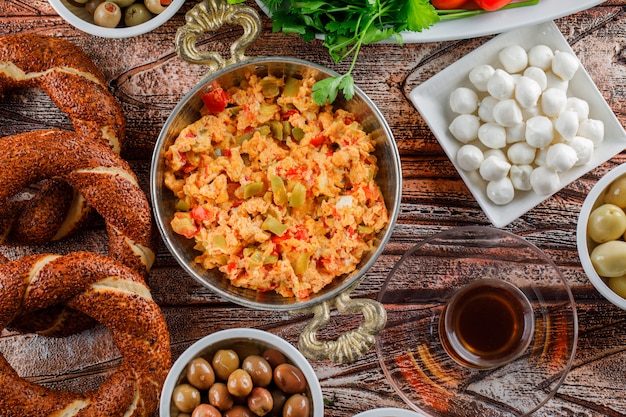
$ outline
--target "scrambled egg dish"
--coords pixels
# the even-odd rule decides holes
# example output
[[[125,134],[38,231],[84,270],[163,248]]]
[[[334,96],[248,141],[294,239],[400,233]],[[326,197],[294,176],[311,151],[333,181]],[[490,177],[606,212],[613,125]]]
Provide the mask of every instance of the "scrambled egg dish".
[[[235,286],[264,291],[274,291],[286,297],[304,298],[319,291],[336,277],[353,271],[365,254],[372,249],[377,233],[388,224],[389,218],[381,192],[374,180],[377,173],[377,158],[373,155],[374,143],[353,114],[343,110],[315,104],[311,96],[314,80],[250,75],[239,85],[226,90],[215,84],[203,97],[202,118],[183,129],[166,154],[165,184],[179,198],[171,225],[175,232],[195,241],[195,247],[200,253],[195,260],[205,268],[219,268]]]

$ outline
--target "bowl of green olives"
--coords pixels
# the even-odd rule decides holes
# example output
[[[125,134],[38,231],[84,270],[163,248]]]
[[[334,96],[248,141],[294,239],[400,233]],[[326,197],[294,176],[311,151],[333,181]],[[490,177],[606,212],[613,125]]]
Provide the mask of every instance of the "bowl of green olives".
[[[180,8],[184,4],[184,0],[48,0],[58,14],[74,27],[92,35],[108,38],[127,38],[137,36],[151,31],[168,21]]]
[[[591,190],[584,202],[580,212],[577,227],[577,245],[580,259],[584,270],[594,287],[609,301],[622,309],[626,309],[626,164],[621,164],[602,177]]]
[[[160,402],[159,417],[254,417],[262,415],[268,417],[324,417],[324,404],[320,384],[310,363],[293,345],[278,336],[266,331],[248,328],[236,328],[215,332],[197,341],[181,354],[172,367],[163,386]]]

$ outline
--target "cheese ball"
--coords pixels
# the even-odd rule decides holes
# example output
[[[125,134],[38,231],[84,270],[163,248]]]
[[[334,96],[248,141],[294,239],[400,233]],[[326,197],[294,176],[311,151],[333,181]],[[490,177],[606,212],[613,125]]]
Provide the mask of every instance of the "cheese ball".
[[[530,78],[537,82],[543,92],[547,87],[547,77],[545,71],[538,67],[530,66],[524,71],[523,76]]]
[[[594,150],[594,146],[593,142],[589,139],[579,136],[575,136],[572,140],[568,141],[568,145],[572,147],[576,153],[577,157],[577,161],[574,166],[581,166],[586,164],[590,162],[593,155]]]
[[[529,59],[526,50],[522,47],[518,45],[509,45],[501,50],[498,56],[501,63],[506,71],[510,73],[517,73],[523,71],[528,65],[528,61]]]
[[[518,125],[522,123],[523,121],[522,111],[516,101],[512,99],[507,99],[499,102],[494,106],[493,111],[493,115],[495,122],[501,126],[505,127],[509,127]]]
[[[517,82],[515,89],[515,98],[521,107],[525,108],[536,107],[542,92],[542,89],[539,83],[535,79],[525,76],[521,76]]]
[[[552,65],[552,60],[554,56],[554,52],[549,46],[543,45],[536,45],[531,48],[528,52],[528,57],[529,65],[539,68],[545,71],[550,69]]]
[[[551,143],[554,137],[553,125],[550,119],[544,116],[536,116],[526,120],[526,129],[525,133],[527,144],[536,148],[543,148]]]
[[[577,113],[569,110],[565,110],[559,114],[554,124],[555,129],[564,139],[569,140],[573,139],[576,135],[578,131],[579,127],[579,117]]]
[[[492,75],[495,73],[495,69],[490,65],[484,64],[476,67],[471,70],[469,74],[469,78],[472,83],[477,90],[481,92],[487,92],[487,84]]]
[[[530,176],[530,183],[534,192],[541,195],[548,195],[552,194],[558,190],[560,185],[560,179],[558,173],[544,166],[539,166],[533,170]]]
[[[557,143],[548,148],[546,156],[546,166],[557,172],[563,172],[572,168],[576,163],[578,159],[576,152],[572,147],[564,143]]]
[[[548,117],[558,117],[559,114],[565,110],[567,103],[567,97],[566,92],[560,89],[556,88],[549,88],[542,94],[541,101],[541,107],[544,114]]]
[[[537,149],[531,146],[525,142],[518,142],[513,144],[508,148],[507,153],[508,160],[513,164],[518,164],[525,165],[533,163],[536,153]]]
[[[526,126],[524,122],[517,125],[511,126],[506,128],[506,142],[509,144],[519,142],[525,140],[525,134]]]
[[[515,89],[515,80],[513,76],[505,71],[501,69],[496,69],[494,73],[490,78],[487,84],[487,90],[491,96],[499,100],[507,99],[512,97]]]
[[[495,149],[504,148],[506,145],[506,130],[501,126],[496,123],[489,122],[482,125],[478,128],[478,138],[480,142],[484,145],[489,148]]]
[[[477,146],[469,144],[465,144],[458,149],[456,156],[456,161],[460,168],[466,171],[473,171],[479,168],[484,159],[483,152]]]
[[[499,100],[491,96],[485,96],[481,101],[479,105],[478,111],[478,115],[482,121],[487,122],[496,122],[493,114],[493,110],[496,104],[498,104]]]
[[[487,181],[496,181],[506,177],[508,173],[511,166],[505,159],[495,156],[489,156],[484,159],[480,165],[479,172],[482,178]]]
[[[463,114],[456,117],[449,126],[450,133],[458,140],[463,143],[467,143],[477,138],[480,125],[480,121],[477,116],[468,114]]]
[[[557,51],[554,56],[552,60],[551,68],[553,73],[560,77],[561,79],[569,81],[573,78],[579,67],[579,62],[577,58],[572,54],[568,52]]]
[[[566,104],[565,111],[574,111],[578,116],[578,121],[580,122],[589,118],[589,104],[585,100],[575,97],[568,97]]]
[[[498,180],[488,182],[486,189],[487,195],[490,200],[494,203],[498,205],[504,205],[509,203],[513,200],[515,193],[513,185],[511,181],[508,177],[504,177]]]
[[[598,147],[602,143],[604,139],[604,125],[601,120],[591,119],[587,119],[580,122],[578,131],[576,135],[590,139],[594,143],[594,147]]]
[[[533,190],[532,189],[530,178],[533,168],[531,165],[512,165],[509,172],[509,176],[514,188],[518,190],[525,191]]]
[[[452,111],[458,114],[470,114],[475,112],[478,106],[479,99],[477,95],[472,89],[464,87],[459,87],[452,92],[450,96],[449,103],[450,107]]]

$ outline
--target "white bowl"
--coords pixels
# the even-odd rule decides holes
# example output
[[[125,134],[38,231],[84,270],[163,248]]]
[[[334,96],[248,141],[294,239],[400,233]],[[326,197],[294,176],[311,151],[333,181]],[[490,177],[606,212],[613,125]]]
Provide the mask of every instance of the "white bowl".
[[[486,182],[475,172],[466,172],[459,167],[456,161],[456,152],[462,144],[451,135],[447,128],[455,116],[448,104],[451,92],[458,87],[473,87],[468,78],[469,71],[481,64],[489,64],[498,68],[498,54],[505,46],[518,44],[527,50],[536,45],[543,44],[548,46],[553,50],[574,53],[553,21],[543,24],[526,27],[499,35],[465,56],[414,89],[410,95],[412,102],[419,111],[482,209],[493,225],[497,227],[505,226],[547,199],[550,195],[541,195],[532,191],[516,192],[514,200],[506,205],[496,205],[486,195]],[[568,95],[586,100],[590,106],[589,118],[603,120],[605,131],[604,141],[595,149],[591,160],[585,165],[576,167],[560,174],[560,189],[611,158],[622,151],[626,145],[626,133],[590,77],[582,65],[569,83]]]
[[[168,374],[161,393],[159,417],[172,417],[171,410],[172,406],[171,401],[173,391],[183,376],[187,365],[192,359],[215,351],[221,348],[227,348],[238,342],[251,342],[263,348],[273,348],[278,350],[286,356],[289,362],[301,370],[306,378],[309,390],[308,394],[311,406],[311,417],[324,417],[324,403],[319,381],[312,367],[305,357],[292,345],[280,337],[266,331],[248,328],[235,328],[215,332],[199,340],[193,344],[176,360]]]
[[[394,408],[380,408],[361,412],[353,417],[425,417],[424,414],[420,414],[415,412],[404,409]]]
[[[589,279],[599,293],[616,306],[622,309],[626,310],[626,299],[615,293],[608,285],[604,278],[600,277],[591,262],[590,254],[596,244],[588,237],[587,229],[589,216],[594,209],[602,203],[604,194],[607,188],[612,182],[621,177],[626,175],[626,164],[622,164],[613,169],[596,183],[587,196],[584,202],[579,215],[577,226],[577,246],[580,260],[584,270]]]
[[[185,0],[173,0],[171,4],[161,13],[155,16],[147,22],[132,27],[110,28],[101,27],[95,24],[91,15],[82,7],[75,6],[67,2],[67,0],[49,0],[49,2],[59,15],[76,28],[92,35],[107,38],[127,38],[137,36],[152,31],[166,22],[183,6]]]

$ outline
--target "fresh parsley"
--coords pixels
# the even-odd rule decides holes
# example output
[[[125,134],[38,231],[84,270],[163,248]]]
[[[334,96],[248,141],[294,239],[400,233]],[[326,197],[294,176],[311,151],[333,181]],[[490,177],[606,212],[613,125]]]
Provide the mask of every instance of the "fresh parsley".
[[[354,81],[351,73],[356,63],[361,46],[390,38],[402,45],[401,31],[423,31],[441,19],[429,0],[335,0],[331,1],[317,0],[262,0],[271,13],[273,31],[299,35],[306,41],[313,40],[318,33],[324,36],[323,44],[336,63],[352,56],[351,65],[346,73],[319,81],[313,86],[313,100],[320,105],[326,102],[333,103],[340,90],[348,101],[354,94]]]

